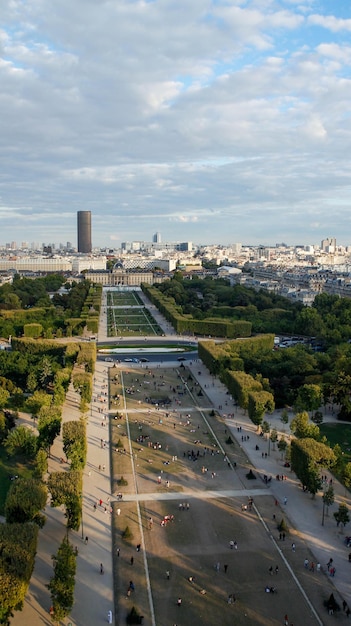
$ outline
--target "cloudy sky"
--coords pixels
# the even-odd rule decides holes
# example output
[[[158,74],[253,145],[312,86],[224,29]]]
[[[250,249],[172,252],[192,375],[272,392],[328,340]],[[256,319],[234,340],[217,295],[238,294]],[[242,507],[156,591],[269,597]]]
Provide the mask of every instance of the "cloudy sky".
[[[92,210],[93,245],[117,247],[122,241],[151,240],[153,233],[160,230],[163,241],[192,241],[196,243],[316,243],[326,237],[336,236],[338,243],[351,245],[351,0],[0,0],[0,244],[13,241],[76,242],[76,211]]]

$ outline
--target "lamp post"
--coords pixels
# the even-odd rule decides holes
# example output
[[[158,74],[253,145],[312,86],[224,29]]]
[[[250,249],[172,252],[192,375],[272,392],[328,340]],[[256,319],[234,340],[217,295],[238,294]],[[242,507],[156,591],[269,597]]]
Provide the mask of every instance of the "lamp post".
[[[84,530],[83,513],[83,495],[82,493],[80,497],[81,499],[81,537],[83,541],[84,539]]]

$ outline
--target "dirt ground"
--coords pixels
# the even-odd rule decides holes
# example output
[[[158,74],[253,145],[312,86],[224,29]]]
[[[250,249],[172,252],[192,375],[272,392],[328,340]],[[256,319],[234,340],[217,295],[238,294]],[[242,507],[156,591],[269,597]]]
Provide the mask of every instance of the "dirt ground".
[[[240,447],[229,441],[225,425],[214,412],[203,390],[191,378],[186,368],[160,369],[149,372],[147,368],[118,371],[113,368],[110,372],[111,407],[119,412],[119,418],[110,420],[113,492],[122,492],[123,500],[113,504],[113,541],[116,614],[120,623],[124,623],[127,614],[134,605],[146,624],[189,626],[194,624],[249,625],[282,625],[287,614],[289,626],[340,623],[347,620],[342,613],[329,617],[322,603],[335,591],[329,576],[304,569],[303,559],[315,560],[302,539],[292,527],[286,532],[285,541],[279,539],[278,524],[284,515],[260,477],[251,481],[246,478],[250,466]],[[252,494],[254,504],[251,509],[243,510]],[[319,618],[308,603],[300,587],[304,589]],[[298,542],[299,551],[292,551],[292,542]],[[266,587],[275,587],[276,593],[266,593]],[[237,541],[237,549],[230,547],[230,541]],[[131,580],[136,590],[128,592]],[[228,603],[229,596],[234,596],[235,602]],[[125,530],[130,537],[122,538]]]

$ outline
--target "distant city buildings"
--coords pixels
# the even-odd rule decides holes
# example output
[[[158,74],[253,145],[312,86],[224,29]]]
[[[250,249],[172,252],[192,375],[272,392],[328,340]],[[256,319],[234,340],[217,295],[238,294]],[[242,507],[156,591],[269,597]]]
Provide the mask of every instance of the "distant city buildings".
[[[52,272],[64,272],[79,280],[85,277],[105,285],[120,285],[137,286],[142,282],[153,283],[171,278],[174,271],[181,270],[186,278],[210,276],[214,278],[225,277],[231,284],[240,283],[256,289],[266,289],[308,305],[312,304],[316,295],[325,292],[351,298],[351,247],[338,246],[336,239],[332,237],[323,239],[320,244],[288,246],[285,242],[271,246],[252,246],[235,243],[227,245],[195,245],[191,242],[162,242],[161,234],[157,232],[152,235],[152,241],[139,241],[123,242],[120,247],[97,249],[93,252],[77,252],[69,241],[65,245],[56,243],[21,242],[18,248],[15,241],[0,245],[0,280],[7,281],[15,272],[25,275],[37,275]],[[82,211],[77,213],[78,246],[91,249],[91,211]]]

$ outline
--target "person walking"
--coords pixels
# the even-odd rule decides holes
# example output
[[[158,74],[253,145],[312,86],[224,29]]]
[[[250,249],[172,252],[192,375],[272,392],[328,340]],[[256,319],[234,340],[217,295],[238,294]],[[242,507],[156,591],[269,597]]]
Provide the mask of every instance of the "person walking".
[[[103,575],[104,573],[104,568],[102,562],[100,565],[100,574]]]
[[[133,566],[134,561],[134,557],[132,556],[130,560],[130,564]]]
[[[227,573],[228,567],[228,565],[226,564],[224,564],[224,573]]]
[[[178,597],[177,602],[177,606],[180,607],[182,603],[182,601],[181,597]]]

